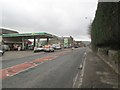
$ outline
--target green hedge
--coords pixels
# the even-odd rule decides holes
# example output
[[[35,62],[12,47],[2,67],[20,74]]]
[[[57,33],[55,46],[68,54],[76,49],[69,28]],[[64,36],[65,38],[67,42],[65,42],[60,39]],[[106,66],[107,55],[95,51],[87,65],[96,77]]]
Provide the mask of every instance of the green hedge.
[[[120,28],[119,30],[120,20],[119,16],[120,14],[120,10],[119,6],[120,6],[118,2],[99,2],[98,5],[95,17],[93,22],[91,26],[91,33],[92,45],[95,47],[109,47],[113,49],[120,49]]]

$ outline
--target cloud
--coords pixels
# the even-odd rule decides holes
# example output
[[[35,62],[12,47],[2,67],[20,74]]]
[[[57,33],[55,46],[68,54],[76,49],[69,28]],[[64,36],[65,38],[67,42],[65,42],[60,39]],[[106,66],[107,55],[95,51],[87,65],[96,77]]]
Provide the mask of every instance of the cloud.
[[[2,5],[2,27],[11,28],[11,29],[15,29],[22,33],[23,32],[39,32],[43,31],[48,32],[55,34],[59,36],[68,36],[70,35],[74,37],[74,38],[78,38],[77,36],[86,36],[84,37],[88,38],[87,32],[89,23],[91,18],[93,20],[97,6],[97,1],[95,0],[2,0],[2,2],[0,5]],[[85,19],[85,17],[88,17],[88,19]],[[82,37],[78,37],[80,38]]]

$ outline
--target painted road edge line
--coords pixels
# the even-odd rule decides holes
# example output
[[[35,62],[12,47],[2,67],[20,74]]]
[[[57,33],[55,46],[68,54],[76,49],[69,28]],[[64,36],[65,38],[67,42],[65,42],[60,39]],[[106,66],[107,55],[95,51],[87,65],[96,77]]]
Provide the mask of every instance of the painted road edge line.
[[[14,74],[8,76],[10,77],[14,76],[22,72],[26,71],[39,65],[40,64],[35,64],[34,62],[35,65],[25,69],[18,72]]]
[[[9,76],[10,77],[14,76],[20,73],[24,72],[37,66],[39,66],[39,65],[44,63],[45,62],[40,62],[42,63],[36,64],[34,62],[35,66],[30,67],[23,70],[14,74]]]
[[[84,56],[84,60],[82,69],[79,81],[78,88],[81,88],[83,80],[83,79],[85,68],[86,59],[87,53],[85,51]]]
[[[72,88],[75,88],[75,86],[78,76],[79,72],[78,72],[73,80],[73,84]]]
[[[85,63],[86,55],[86,51],[83,55],[82,61],[79,66],[78,69],[82,70],[80,71],[78,71],[78,72],[73,80],[73,83],[72,88],[79,88],[80,83],[82,83],[82,78],[80,77],[83,77],[83,72],[84,74],[83,70],[84,72]]]

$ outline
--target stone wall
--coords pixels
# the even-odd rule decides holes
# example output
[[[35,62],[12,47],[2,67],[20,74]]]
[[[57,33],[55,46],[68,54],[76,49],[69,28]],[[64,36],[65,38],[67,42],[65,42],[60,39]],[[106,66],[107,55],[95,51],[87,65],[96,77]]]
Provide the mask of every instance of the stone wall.
[[[118,50],[119,51],[115,50],[110,50],[106,48],[98,48],[98,50],[97,55],[103,60],[111,67],[112,67],[115,72],[120,74],[120,64],[119,66],[120,62],[120,51]]]

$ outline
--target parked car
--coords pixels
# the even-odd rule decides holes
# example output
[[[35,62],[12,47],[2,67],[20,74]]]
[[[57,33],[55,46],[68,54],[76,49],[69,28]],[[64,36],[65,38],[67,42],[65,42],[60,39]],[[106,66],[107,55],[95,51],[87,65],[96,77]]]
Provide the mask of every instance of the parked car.
[[[29,45],[28,48],[30,50],[34,50],[34,46],[33,45]]]
[[[56,50],[62,49],[61,48],[60,44],[56,44]]]
[[[54,47],[53,49],[52,45],[45,45],[44,47],[44,51],[47,52],[54,52]]]
[[[60,44],[53,44],[52,47],[56,50],[62,49],[61,48]]]
[[[0,56],[4,54],[3,45],[0,45]]]
[[[79,48],[79,46],[78,45],[74,45],[74,48]]]
[[[4,54],[4,51],[2,50],[0,50],[0,56]]]
[[[11,48],[7,45],[2,45],[2,50],[5,51],[9,51],[10,49]]]
[[[43,47],[41,46],[37,47],[39,48],[35,47],[34,50],[34,52],[37,52],[44,51]]]

